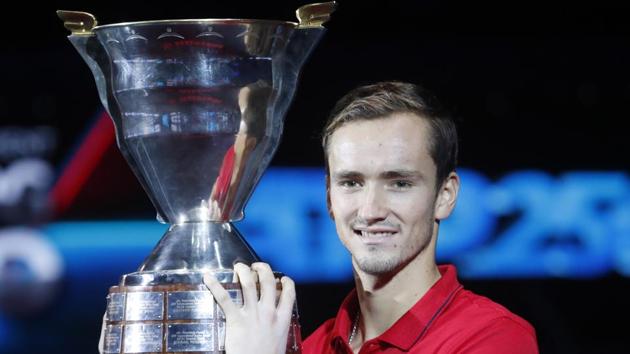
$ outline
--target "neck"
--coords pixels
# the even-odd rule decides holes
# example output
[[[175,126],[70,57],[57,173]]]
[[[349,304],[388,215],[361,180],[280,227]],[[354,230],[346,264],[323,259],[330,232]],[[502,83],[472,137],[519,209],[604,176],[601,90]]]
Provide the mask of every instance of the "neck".
[[[355,283],[357,291],[360,310],[360,319],[357,332],[354,341],[359,347],[363,342],[379,336],[387,330],[415,304],[422,298],[435,282],[441,277],[434,258],[434,248],[432,243],[402,268],[396,270],[394,274],[380,275],[367,274],[361,271],[355,266]]]

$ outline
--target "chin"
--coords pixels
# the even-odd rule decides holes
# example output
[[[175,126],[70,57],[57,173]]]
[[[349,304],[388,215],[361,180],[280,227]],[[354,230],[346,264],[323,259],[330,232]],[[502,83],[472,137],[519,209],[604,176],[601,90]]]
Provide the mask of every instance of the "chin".
[[[368,274],[373,275],[382,275],[389,274],[399,268],[400,264],[401,264],[399,260],[394,257],[385,257],[377,252],[374,252],[377,254],[372,254],[355,259],[355,264],[358,269]]]

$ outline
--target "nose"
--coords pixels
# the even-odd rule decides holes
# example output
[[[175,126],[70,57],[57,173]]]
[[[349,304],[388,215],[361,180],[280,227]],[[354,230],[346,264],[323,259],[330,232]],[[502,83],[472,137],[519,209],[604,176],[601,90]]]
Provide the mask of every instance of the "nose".
[[[379,188],[375,186],[368,186],[365,191],[358,211],[358,217],[368,224],[370,224],[381,221],[386,219],[388,211],[386,206],[387,202],[383,191],[379,190]]]

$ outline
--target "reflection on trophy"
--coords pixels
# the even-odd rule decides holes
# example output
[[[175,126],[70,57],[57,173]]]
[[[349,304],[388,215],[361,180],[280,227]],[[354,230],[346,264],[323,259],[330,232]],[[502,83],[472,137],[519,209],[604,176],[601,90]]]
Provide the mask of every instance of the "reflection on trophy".
[[[155,206],[159,221],[170,224],[170,228],[136,272],[122,276],[119,284],[109,290],[102,349],[104,353],[174,353],[179,352],[224,353],[225,321],[221,310],[203,284],[203,273],[214,272],[236,302],[242,302],[240,287],[234,280],[233,264],[237,262],[252,263],[259,259],[231,222],[243,219],[243,208],[279,144],[285,114],[294,94],[300,68],[325,30],[322,25],[334,10],[334,2],[303,6],[297,12],[299,23],[261,20],[212,19],[148,21],[97,26],[94,16],[83,12],[57,11],[71,33],[69,39],[89,66],[94,76],[101,101],[114,121],[118,146]],[[299,353],[302,347],[296,307],[289,333],[286,353]]]

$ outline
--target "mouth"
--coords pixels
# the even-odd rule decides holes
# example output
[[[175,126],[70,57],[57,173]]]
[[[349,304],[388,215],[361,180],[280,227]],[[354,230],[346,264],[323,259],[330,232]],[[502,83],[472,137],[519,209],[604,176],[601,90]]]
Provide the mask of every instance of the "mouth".
[[[354,234],[358,236],[361,241],[366,244],[381,244],[387,242],[393,238],[397,234],[397,230],[385,229],[353,229]]]

